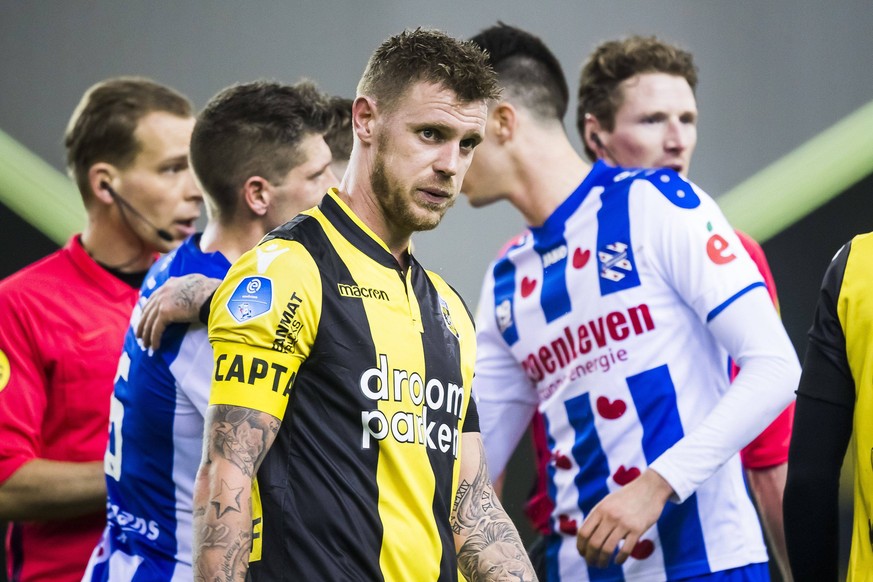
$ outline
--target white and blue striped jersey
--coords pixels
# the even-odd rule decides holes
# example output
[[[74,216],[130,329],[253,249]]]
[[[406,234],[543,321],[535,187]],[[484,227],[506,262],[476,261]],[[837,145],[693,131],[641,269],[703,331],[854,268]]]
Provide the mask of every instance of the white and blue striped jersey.
[[[552,459],[548,470],[549,492],[555,504],[547,560],[550,580],[663,580],[683,578],[768,561],[760,526],[745,488],[738,451],[783,409],[794,387],[761,398],[760,420],[737,422],[708,416],[729,391],[728,350],[743,354],[743,342],[721,342],[714,323],[722,312],[741,312],[736,304],[770,305],[760,274],[713,200],[672,170],[627,170],[598,163],[578,187],[540,227],[532,227],[497,259],[486,276],[478,311],[478,354],[474,381],[490,473],[500,474],[536,406],[544,414]],[[622,566],[588,567],[576,550],[576,534],[586,515],[603,497],[633,480],[651,465],[677,492],[654,527],[643,535],[631,558]],[[776,342],[788,369],[797,360],[786,336]],[[733,435],[712,449],[710,440],[721,430]],[[774,312],[764,319],[785,334]]]
[[[112,396],[108,444],[105,456],[105,468],[108,493],[107,526],[100,544],[93,554],[84,580],[152,581],[191,580],[193,485],[201,457],[204,420],[211,385],[212,351],[203,324],[172,324],[164,331],[159,350],[145,350],[134,335],[145,301],[171,277],[199,273],[211,278],[223,279],[231,265],[221,253],[204,254],[199,247],[200,235],[195,235],[156,263],[147,274],[126,335]]]

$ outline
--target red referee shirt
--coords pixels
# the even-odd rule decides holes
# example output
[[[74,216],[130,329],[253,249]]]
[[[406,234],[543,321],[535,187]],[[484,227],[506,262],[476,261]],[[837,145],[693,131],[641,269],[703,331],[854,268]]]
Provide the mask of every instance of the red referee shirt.
[[[25,463],[36,458],[78,462],[103,460],[106,445],[110,396],[129,318],[138,292],[102,268],[85,251],[76,235],[63,248],[0,282],[0,482],[4,482]],[[9,580],[79,581],[105,524],[105,512],[68,520],[10,523],[6,543]]]

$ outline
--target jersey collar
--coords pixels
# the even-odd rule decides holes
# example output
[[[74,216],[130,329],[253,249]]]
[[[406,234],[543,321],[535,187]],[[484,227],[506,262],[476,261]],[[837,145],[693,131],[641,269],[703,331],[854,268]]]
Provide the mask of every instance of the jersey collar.
[[[320,204],[319,209],[343,237],[350,241],[356,248],[381,265],[397,270],[400,266],[384,242],[365,224],[359,218],[340,197],[336,188],[331,188]],[[408,251],[412,260],[411,244]]]

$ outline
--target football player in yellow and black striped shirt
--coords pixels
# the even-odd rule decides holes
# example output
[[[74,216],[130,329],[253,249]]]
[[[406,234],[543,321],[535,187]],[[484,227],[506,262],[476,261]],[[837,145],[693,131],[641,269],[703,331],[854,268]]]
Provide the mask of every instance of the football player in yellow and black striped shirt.
[[[438,275],[425,271],[409,252],[411,233],[435,227],[456,197],[475,147],[483,137],[488,100],[497,97],[496,80],[479,49],[435,31],[417,29],[388,38],[370,59],[353,106],[354,147],[346,177],[318,206],[273,232],[234,265],[212,300],[209,330],[215,361],[203,459],[195,486],[195,574],[207,578],[243,580],[248,569],[253,580],[457,580],[459,568],[468,580],[535,579],[515,528],[493,494],[484,459],[471,386],[475,356],[475,331],[464,302]]]
[[[839,571],[838,499],[841,466],[849,444],[853,442],[854,480],[854,514],[847,580],[870,580],[873,569],[873,272],[873,232],[855,237],[838,252],[827,269],[820,290],[799,386],[794,427],[789,452],[788,477],[784,498],[785,530],[791,569],[796,581],[835,580]]]

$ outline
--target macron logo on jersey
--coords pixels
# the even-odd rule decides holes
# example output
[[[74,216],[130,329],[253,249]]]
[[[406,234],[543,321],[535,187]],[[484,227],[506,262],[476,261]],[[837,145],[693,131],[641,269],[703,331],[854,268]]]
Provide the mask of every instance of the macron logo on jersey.
[[[262,247],[258,246],[256,250],[257,258],[257,266],[259,274],[263,274],[275,259],[282,254],[288,251],[288,248],[280,248],[278,244],[272,243]]]

